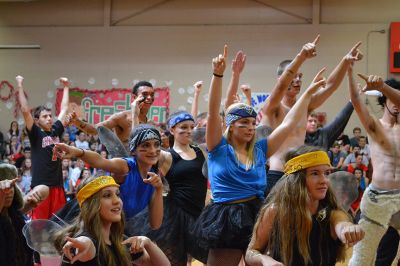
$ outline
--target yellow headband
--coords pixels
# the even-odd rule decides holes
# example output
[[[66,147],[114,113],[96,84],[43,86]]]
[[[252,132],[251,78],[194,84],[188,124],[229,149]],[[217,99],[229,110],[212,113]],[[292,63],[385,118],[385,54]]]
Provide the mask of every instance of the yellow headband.
[[[311,152],[303,154],[293,158],[286,162],[284,169],[284,173],[287,175],[307,168],[319,165],[326,165],[324,164],[330,165],[330,160],[326,152],[322,151],[314,151],[316,152]]]
[[[115,181],[113,177],[109,176],[101,176],[91,181],[82,188],[81,188],[77,194],[77,200],[79,204],[79,206],[82,206],[82,203],[87,199],[100,190],[106,187],[112,186],[116,186],[119,187],[119,186]]]

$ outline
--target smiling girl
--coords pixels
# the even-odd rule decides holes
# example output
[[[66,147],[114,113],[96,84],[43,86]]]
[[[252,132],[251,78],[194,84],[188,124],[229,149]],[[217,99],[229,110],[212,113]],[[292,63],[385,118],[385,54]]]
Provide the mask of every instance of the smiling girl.
[[[232,104],[225,112],[225,120],[226,128],[223,134],[223,125],[219,113],[222,91],[222,78],[226,66],[227,48],[225,45],[224,53],[213,59],[213,75],[209,95],[209,104],[206,133],[206,141],[208,152],[208,174],[210,181],[213,198],[213,202],[204,209],[194,226],[193,234],[197,240],[199,248],[208,250],[207,265],[238,265],[247,248],[256,216],[262,204],[267,179],[265,166],[268,158],[277,151],[289,134],[305,114],[313,94],[325,83],[325,79],[321,76],[322,70],[317,74],[312,83],[302,96],[291,109],[281,124],[266,138],[256,141],[255,133],[257,113],[252,107],[241,103]]]
[[[326,152],[316,147],[304,145],[287,153],[285,160],[285,174],[272,191],[268,198],[267,202],[261,210],[253,231],[253,235],[246,254],[246,262],[251,265],[335,265],[337,260],[343,259],[344,253],[344,244],[353,245],[363,238],[364,233],[359,225],[351,223],[349,217],[338,205],[329,184],[327,176],[330,172],[331,167],[329,158]]]
[[[161,139],[160,134],[156,128],[150,125],[145,124],[141,124],[133,131],[129,146],[132,156],[128,158],[121,158],[105,159],[98,153],[77,148],[60,143],[55,146],[59,157],[66,158],[76,157],[80,158],[94,168],[100,168],[113,173],[117,183],[121,184],[121,197],[124,203],[124,211],[128,218],[131,218],[148,206],[149,208],[149,220],[150,226],[154,229],[159,228],[162,222],[163,212],[163,201],[162,196],[163,188],[161,180],[155,167],[160,157],[161,145]]]
[[[124,219],[124,215],[122,209],[123,205],[120,195],[119,186],[111,176],[101,176],[96,178],[92,177],[84,179],[77,194],[77,198],[81,211],[75,223],[58,233],[55,242],[56,248],[64,254],[63,265],[107,265],[111,266],[128,265],[132,265],[132,260],[137,265],[170,265],[164,254],[148,238],[142,237],[132,237],[123,241]],[[126,244],[130,244],[129,250],[132,255],[129,254]],[[133,255],[138,253],[142,253],[140,257]]]

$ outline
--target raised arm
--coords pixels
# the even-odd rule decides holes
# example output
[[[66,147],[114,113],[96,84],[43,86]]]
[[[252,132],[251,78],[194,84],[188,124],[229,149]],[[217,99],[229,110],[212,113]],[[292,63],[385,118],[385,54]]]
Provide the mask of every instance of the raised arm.
[[[245,96],[246,100],[246,104],[250,106],[252,106],[251,92],[251,88],[250,85],[246,84],[244,84],[240,86],[241,89],[244,96]]]
[[[235,58],[232,62],[232,74],[231,79],[229,84],[225,102],[224,109],[225,110],[231,105],[235,102],[235,100],[238,90],[240,75],[243,70],[245,66],[246,59],[246,55],[242,51],[238,51]]]
[[[222,136],[222,129],[221,120],[220,116],[219,111],[222,95],[222,79],[225,69],[226,65],[227,49],[227,45],[225,45],[223,55],[220,54],[219,56],[214,58],[212,62],[213,64],[213,76],[211,80],[209,95],[209,104],[207,121],[206,136],[206,140],[207,148],[210,152],[221,140]]]
[[[131,108],[132,124],[132,130],[137,126],[139,125],[139,118],[140,110],[144,103],[145,98],[141,95],[135,99],[134,100],[131,104]]]
[[[55,151],[58,157],[62,159],[67,158],[74,158],[72,157],[80,158],[94,168],[99,168],[113,173],[117,175],[125,175],[129,172],[129,168],[127,162],[123,159],[119,158],[107,159],[102,158],[101,155],[93,151],[80,149],[78,148],[61,143],[57,143],[59,144],[55,144]],[[119,183],[123,183],[124,180],[115,180]]]
[[[59,78],[60,82],[63,86],[63,95],[61,104],[60,108],[60,112],[58,116],[58,120],[59,120],[62,122],[64,122],[65,115],[67,114],[69,102],[69,82],[67,78],[63,77]]]
[[[34,120],[30,111],[23,87],[23,82],[24,78],[21,76],[17,76],[16,79],[18,91],[18,98],[21,105],[21,109],[24,119],[27,130],[31,131],[34,121]]]
[[[194,96],[192,105],[191,110],[191,114],[195,120],[197,119],[198,111],[198,107],[199,97],[202,89],[203,81],[198,81],[193,85],[194,87]]]
[[[395,104],[395,105],[400,106],[400,91],[395,89],[383,82],[383,80],[381,77],[373,75],[367,76],[362,74],[358,74],[359,77],[366,81],[367,85],[363,88],[362,92],[373,90],[377,90],[379,91],[386,96],[389,100]]]
[[[253,230],[253,234],[246,253],[245,257],[246,265],[254,266],[271,265],[277,265],[275,266],[283,265],[282,263],[278,262],[271,257],[265,254],[265,250],[267,249],[267,245],[272,231],[273,223],[275,218],[275,214],[274,210],[270,207],[264,207],[260,212],[260,213]]]
[[[299,70],[301,66],[307,59],[312,58],[316,56],[316,45],[319,41],[320,35],[318,35],[314,41],[310,43],[305,44],[300,52],[286,68],[282,74],[279,78],[275,86],[272,90],[270,95],[267,100],[262,110],[263,112],[263,117],[270,117],[274,115],[274,113],[278,112],[281,106],[281,101],[290,85],[296,74]]]
[[[362,44],[359,42],[354,45],[347,55],[346,54],[340,62],[329,76],[325,88],[317,92],[313,97],[308,110],[309,112],[316,109],[323,104],[326,100],[328,98],[334,93],[341,83],[343,79],[346,74],[348,68],[353,62],[361,60],[363,56],[361,52],[357,48]]]
[[[323,127],[322,131],[328,132],[328,148],[332,146],[335,140],[338,138],[345,128],[352,114],[354,109],[352,104],[350,100],[344,107],[337,115],[334,120],[330,122],[327,126]]]
[[[286,116],[281,124],[272,132],[268,138],[268,146],[267,157],[269,157],[277,151],[281,145],[290,134],[297,125],[301,119],[307,112],[308,107],[310,103],[312,96],[320,87],[325,85],[326,81],[322,74],[326,70],[324,68],[318,72],[310,85],[300,98],[290,110]]]
[[[91,124],[79,119],[74,111],[66,116],[66,120],[67,124],[71,123],[72,124],[78,128],[80,130],[90,135],[97,135],[97,131],[95,126]]]
[[[352,64],[348,69],[348,78],[350,94],[351,100],[355,110],[361,122],[366,130],[370,136],[375,136],[376,134],[375,130],[370,130],[379,128],[378,123],[378,121],[370,114],[368,109],[363,100],[359,90],[357,88],[356,83],[354,77]]]

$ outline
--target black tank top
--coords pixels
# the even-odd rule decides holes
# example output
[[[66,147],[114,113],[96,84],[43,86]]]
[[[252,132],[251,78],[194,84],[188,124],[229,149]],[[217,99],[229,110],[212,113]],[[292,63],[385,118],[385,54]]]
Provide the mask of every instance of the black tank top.
[[[198,147],[191,146],[194,150],[196,154],[196,158],[192,160],[184,160],[177,152],[172,149],[169,150],[172,156],[172,164],[170,169],[167,173],[165,177],[169,183],[170,191],[167,198],[172,204],[176,204],[193,216],[198,217],[204,207],[207,188],[207,180],[202,173],[202,167],[205,160],[203,153]]]
[[[339,239],[334,240],[331,236],[330,229],[330,212],[329,208],[326,208],[326,218],[321,221],[318,220],[315,215],[312,218],[312,229],[309,237],[310,251],[311,262],[306,265],[308,266],[334,266],[338,255],[339,247],[342,245]],[[292,266],[304,266],[303,258],[300,254],[298,249],[297,240],[295,239],[293,247],[293,255]],[[275,260],[281,261],[280,255],[275,254],[277,255],[273,256]]]

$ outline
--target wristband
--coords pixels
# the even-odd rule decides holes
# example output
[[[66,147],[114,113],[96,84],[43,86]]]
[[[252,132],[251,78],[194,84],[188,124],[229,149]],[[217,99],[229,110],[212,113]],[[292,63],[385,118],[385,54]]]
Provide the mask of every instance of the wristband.
[[[214,76],[220,78],[224,77],[222,76],[224,75],[218,75],[220,74],[213,73]]]
[[[82,153],[79,157],[78,155],[77,158],[82,158],[85,154],[85,150],[81,148],[79,149],[83,152]]]

